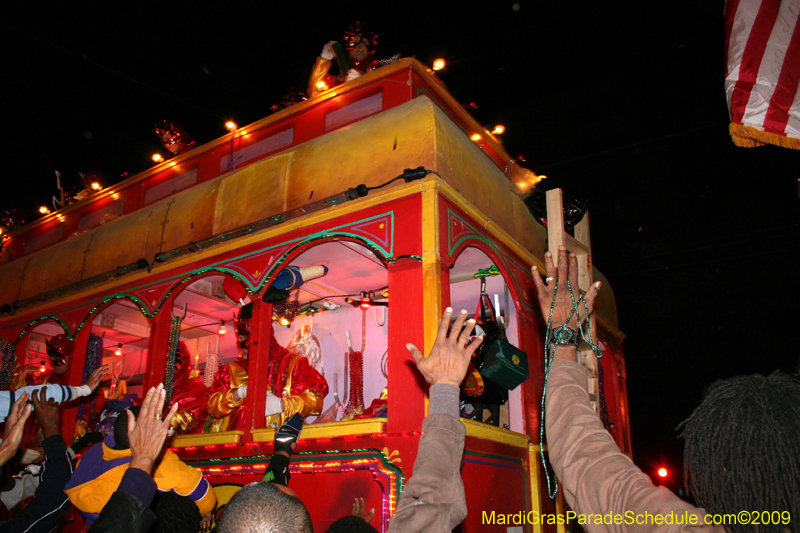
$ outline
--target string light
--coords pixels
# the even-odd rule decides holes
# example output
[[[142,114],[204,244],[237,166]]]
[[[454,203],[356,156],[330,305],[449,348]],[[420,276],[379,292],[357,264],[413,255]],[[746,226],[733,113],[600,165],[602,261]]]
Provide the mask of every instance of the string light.
[[[46,372],[46,368],[45,361],[42,361],[40,367],[39,366],[39,371],[40,373],[44,373]]]
[[[96,191],[100,191],[102,188],[102,186],[99,182],[95,181],[96,182],[92,182],[90,186],[92,190]]]
[[[114,353],[115,355],[115,356],[119,357],[123,355],[122,349],[122,345],[123,344],[119,343]]]
[[[492,134],[496,135],[503,134],[505,131],[505,127],[502,125],[496,125],[492,132]]]
[[[329,87],[327,85],[324,81],[320,81],[315,83],[316,88],[321,90],[325,90]]]
[[[218,336],[224,336],[226,333],[226,328],[224,320],[220,320],[220,324],[217,332]]]
[[[164,160],[162,155],[158,153],[156,153],[152,155],[152,160],[157,163],[161,162]]]
[[[444,59],[438,58],[433,62],[433,66],[432,67],[434,71],[438,71],[443,69],[446,65],[446,63]]]
[[[49,208],[46,206],[42,206],[39,208],[39,212],[44,215],[46,215],[50,213],[51,212]]]
[[[481,140],[481,135],[477,133],[476,133],[472,135],[471,135],[470,139],[476,142]]]
[[[237,129],[237,126],[235,122],[231,121],[227,121],[225,124],[226,129],[230,130],[234,130]]]

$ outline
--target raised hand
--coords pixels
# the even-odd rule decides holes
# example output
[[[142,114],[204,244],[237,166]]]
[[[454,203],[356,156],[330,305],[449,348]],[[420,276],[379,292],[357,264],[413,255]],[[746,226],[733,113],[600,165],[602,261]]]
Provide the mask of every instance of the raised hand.
[[[174,403],[166,416],[162,420],[161,415],[165,400],[165,392],[162,383],[149,390],[143,402],[138,418],[134,417],[130,410],[126,411],[128,418],[128,431],[129,443],[132,454],[130,468],[138,468],[150,474],[154,463],[161,452],[173,418],[178,409],[178,402]]]
[[[107,365],[103,365],[94,371],[89,378],[86,383],[93,392],[99,386],[100,382],[104,380],[108,374],[109,370]]]
[[[13,405],[7,418],[5,424],[6,429],[3,442],[0,445],[0,466],[8,461],[16,452],[22,439],[25,424],[32,411],[27,402],[29,398],[28,393],[22,393]]]
[[[46,399],[46,389],[42,388],[33,392],[31,397],[34,405],[34,411],[41,427],[44,439],[60,433],[59,428],[60,408],[53,398]]]
[[[367,514],[366,510],[366,506],[363,497],[356,497],[353,504],[352,511],[352,516],[359,518],[365,521],[365,522],[370,523],[373,518],[375,513],[375,509],[373,507]]]
[[[542,280],[536,265],[531,268],[542,314],[546,321],[552,311],[551,328],[563,326],[572,312],[574,307],[573,300],[578,303],[580,292],[578,279],[579,273],[577,256],[569,253],[569,260],[566,247],[560,246],[558,250],[558,268],[554,267],[551,252],[545,252],[546,281]],[[584,296],[590,315],[593,310],[594,301],[601,286],[601,282],[596,282]],[[566,326],[574,330],[578,330],[578,319],[577,314],[573,314]],[[586,320],[585,309],[582,303],[579,308],[582,320]],[[571,295],[567,280],[571,286],[574,295]],[[553,304],[553,295],[555,291],[557,300]],[[558,288],[556,293],[556,283],[558,283]]]
[[[471,357],[480,344],[482,337],[475,338],[470,344],[466,344],[475,325],[475,320],[471,319],[465,322],[467,314],[466,310],[461,310],[454,324],[450,328],[450,321],[453,311],[449,306],[445,311],[439,325],[437,337],[428,357],[424,357],[421,351],[412,344],[405,345],[416,362],[419,370],[430,385],[441,384],[451,384],[459,387],[466,374]]]

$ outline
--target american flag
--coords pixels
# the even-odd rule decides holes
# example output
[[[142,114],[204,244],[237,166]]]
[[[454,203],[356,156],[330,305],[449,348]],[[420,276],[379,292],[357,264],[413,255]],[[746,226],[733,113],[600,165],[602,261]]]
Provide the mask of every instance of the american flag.
[[[726,79],[725,86],[731,119],[730,132],[734,142],[737,146],[750,147],[772,144],[800,150],[800,95],[797,90],[800,79],[800,0],[727,0],[725,10],[726,56]]]

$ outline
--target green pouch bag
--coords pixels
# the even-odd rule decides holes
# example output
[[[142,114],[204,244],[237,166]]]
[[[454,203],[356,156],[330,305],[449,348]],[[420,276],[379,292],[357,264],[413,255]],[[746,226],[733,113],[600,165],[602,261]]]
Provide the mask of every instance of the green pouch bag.
[[[489,345],[481,370],[481,374],[486,377],[509,390],[514,389],[530,377],[527,356],[524,352],[502,339],[497,339]]]

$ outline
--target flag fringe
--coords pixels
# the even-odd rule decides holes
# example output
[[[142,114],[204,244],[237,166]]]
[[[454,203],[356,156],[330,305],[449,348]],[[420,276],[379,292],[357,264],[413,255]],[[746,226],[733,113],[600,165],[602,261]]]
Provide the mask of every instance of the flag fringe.
[[[757,129],[746,125],[732,123],[729,128],[730,134],[735,145],[748,148],[762,146],[766,144],[770,144],[786,148],[800,150],[800,138],[789,137],[766,132]]]

